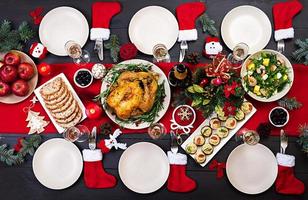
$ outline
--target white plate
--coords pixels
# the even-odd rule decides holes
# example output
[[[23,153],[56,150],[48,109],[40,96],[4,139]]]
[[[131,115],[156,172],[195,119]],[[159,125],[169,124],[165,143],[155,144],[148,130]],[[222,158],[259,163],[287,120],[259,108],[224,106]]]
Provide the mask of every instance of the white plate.
[[[289,60],[282,54],[278,52],[273,50],[265,49],[266,50],[262,50],[251,55],[246,59],[242,66],[241,70],[242,84],[246,91],[247,91],[246,86],[246,84],[243,78],[247,73],[246,66],[248,61],[253,58],[260,56],[261,53],[268,53],[275,54],[279,57],[283,59],[286,65],[286,66],[289,70],[289,71],[288,75],[291,82],[291,83],[286,85],[282,91],[274,95],[269,98],[262,97],[258,96],[252,92],[250,91],[247,92],[249,96],[256,100],[263,102],[271,102],[279,100],[287,94],[291,88],[293,84],[294,78],[294,74],[293,67]]]
[[[221,139],[219,144],[216,146],[214,148],[213,152],[209,155],[206,156],[206,160],[204,163],[200,164],[203,167],[205,167],[211,160],[220,150],[236,133],[240,128],[244,126],[244,125],[255,113],[257,111],[255,107],[253,107],[252,111],[246,115],[245,114],[245,118],[241,121],[237,121],[237,124],[235,129],[231,130],[229,130],[229,135],[225,138]],[[200,126],[185,140],[181,146],[184,150],[185,151],[187,145],[192,142],[195,136],[201,135],[201,129],[205,126],[209,126],[209,122],[211,118],[215,118],[218,116],[217,115],[214,111],[211,116],[204,120]],[[190,154],[191,157],[194,158],[194,155]],[[206,138],[206,141],[210,139]],[[199,146],[198,149],[200,148]]]
[[[71,40],[76,42],[83,47],[86,42],[88,38],[89,32],[89,26],[87,21],[83,14],[75,8],[63,6],[64,7],[58,7],[50,11],[45,15],[40,24],[39,30],[39,34],[40,40],[50,53],[54,54],[58,56],[65,56],[67,55],[66,51],[64,47],[67,42]]]
[[[38,181],[43,185],[48,188],[58,190],[63,189],[69,187],[77,181],[81,174],[83,167],[83,163],[82,156],[78,148],[72,143],[64,139],[58,138],[50,139],[39,146],[34,155],[32,165],[34,174]]]
[[[230,154],[227,160],[226,167],[226,173],[229,180],[232,185],[238,190],[244,193],[249,194],[258,194],[263,192],[270,188],[273,184],[275,182],[278,171],[278,167],[276,159],[272,151],[265,146],[261,144],[254,145],[242,144],[235,148]]]
[[[158,6],[149,6],[139,10],[132,18],[130,22],[128,31],[131,42],[135,44],[138,50],[145,54],[152,55],[153,47],[157,44],[164,44],[168,50],[172,48],[176,41],[178,36],[179,30],[178,24],[176,19],[174,15],[170,11],[165,8]]]
[[[171,96],[171,92],[167,77],[164,73],[159,67],[148,61],[139,59],[134,59],[130,60],[124,61],[118,64],[140,64],[138,63],[148,64],[152,65],[152,71],[158,73],[160,76],[157,84],[161,84],[164,80],[164,85],[166,97],[164,99],[163,105],[163,109],[158,112],[158,117],[156,117],[154,122],[152,123],[158,122],[164,115],[167,111],[170,103]],[[135,129],[142,129],[147,128],[152,124],[144,122],[139,124],[138,125],[137,127],[135,123],[131,124],[126,124],[124,123],[120,125],[124,128]],[[115,115],[113,115],[111,111],[107,109],[105,109],[105,111],[108,116],[113,122],[118,123]],[[101,88],[101,92],[105,91],[109,86],[106,81],[103,80]],[[103,103],[103,98],[102,100],[102,105]],[[109,74],[105,75],[108,76],[108,75]]]
[[[147,142],[140,142],[133,145],[126,149],[122,155],[119,162],[119,174],[122,181],[129,189],[135,192],[144,194],[151,193],[157,190],[162,187],[167,180],[169,173],[170,167],[168,158],[165,153],[161,148],[154,144]]]
[[[66,77],[63,73],[60,74],[54,77],[45,83],[41,85],[41,86],[34,90],[34,92],[38,100],[39,101],[49,117],[56,129],[57,129],[58,133],[62,133],[67,129],[65,129],[57,124],[57,123],[51,114],[49,110],[46,106],[44,100],[41,95],[40,93],[40,89],[46,84],[50,82],[51,82],[58,77],[61,77],[62,79],[65,83],[69,91],[71,91],[72,94],[74,98],[77,102],[82,111],[82,117],[80,121],[78,122],[80,122],[87,118],[85,111],[86,110],[85,107],[81,101],[79,97],[71,85]]]
[[[263,11],[258,8],[252,6],[244,5],[245,6],[240,6],[233,9],[227,13],[222,22],[221,31],[222,37],[224,41],[228,48],[232,50],[237,44],[242,42],[246,43],[249,47],[249,55],[264,48],[268,43],[271,37],[272,31],[272,27],[269,19],[267,15]]]

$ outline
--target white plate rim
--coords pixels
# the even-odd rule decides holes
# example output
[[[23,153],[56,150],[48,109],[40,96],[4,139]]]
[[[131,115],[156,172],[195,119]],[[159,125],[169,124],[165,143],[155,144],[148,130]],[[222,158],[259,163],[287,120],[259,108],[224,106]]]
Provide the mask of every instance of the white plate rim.
[[[88,39],[89,33],[89,26],[88,22],[86,18],[78,9],[68,6],[62,6],[51,9],[45,16],[44,16],[39,26],[39,37],[42,44],[46,47],[49,52],[55,55],[60,56],[67,56],[67,53],[65,52],[61,52],[57,50],[56,51],[48,49],[49,43],[46,43],[44,37],[42,36],[43,34],[43,30],[45,23],[48,23],[46,21],[50,15],[54,15],[57,12],[62,12],[66,11],[70,12],[74,12],[74,13],[79,15],[82,20],[82,21],[84,24],[83,25],[86,29],[87,30],[83,31],[85,34],[83,37],[82,41],[78,44],[82,47],[85,45]],[[82,32],[81,30],[80,34]]]
[[[158,112],[159,116],[155,118],[154,123],[158,122],[166,113],[169,107],[169,106],[171,99],[171,91],[168,80],[164,72],[156,65],[148,61],[139,59],[134,59],[130,60],[124,61],[118,64],[136,64],[140,63],[147,64],[151,64],[152,66],[152,71],[153,71],[160,74],[160,77],[159,82],[165,81],[164,84],[165,89],[165,93],[166,95],[163,103],[164,107],[161,111]],[[137,130],[147,128],[152,124],[144,122],[139,124],[138,125],[137,127],[135,124],[124,124],[126,123],[121,124],[124,128]],[[104,110],[107,115],[114,123],[118,124],[116,120],[114,115],[112,115],[110,111],[105,109],[103,105]],[[102,92],[107,88],[107,84],[103,79],[100,92]],[[107,73],[106,77],[109,74]],[[103,103],[103,100],[100,102]]]
[[[177,20],[173,13],[169,10],[164,7],[160,6],[153,5],[151,6],[147,6],[142,8],[135,13],[131,19],[129,23],[128,30],[128,35],[131,42],[134,43],[135,40],[133,36],[132,28],[134,25],[136,18],[139,17],[140,13],[144,12],[144,10],[153,9],[159,9],[164,12],[168,13],[170,16],[170,20],[174,21],[174,23],[173,25],[177,26],[176,34],[175,34],[176,36],[170,44],[170,46],[165,44],[168,50],[170,50],[174,45],[177,41],[178,34],[179,32],[179,28]],[[146,49],[141,46],[140,46],[137,44],[135,44],[138,50],[143,53],[147,55],[153,55],[152,50]]]
[[[230,42],[228,42],[226,35],[228,34],[225,29],[226,25],[227,22],[226,22],[230,15],[235,12],[239,12],[237,11],[243,9],[247,8],[251,9],[255,9],[256,12],[260,13],[260,16],[263,16],[265,20],[266,18],[267,23],[266,24],[269,34],[267,37],[266,42],[258,48],[258,50],[251,50],[255,48],[249,48],[248,54],[252,54],[266,47],[269,42],[271,38],[272,32],[272,27],[271,22],[265,12],[263,11],[259,8],[254,6],[248,5],[240,5],[242,6],[238,6],[229,11],[224,17],[221,24],[221,36],[224,42],[228,48],[232,50],[235,46],[236,45],[231,45]]]
[[[278,164],[275,156],[271,150],[267,147],[264,145],[259,143],[255,145],[258,145],[263,148],[270,154],[271,154],[273,161],[275,161],[277,165],[276,166],[273,172],[274,175],[272,179],[272,184],[271,184],[262,190],[260,190],[253,192],[245,191],[245,190],[231,181],[233,180],[230,174],[229,168],[231,156],[237,151],[239,151],[240,148],[249,147],[249,145],[244,143],[244,144],[239,145],[235,148],[232,150],[227,159],[226,164],[226,174],[229,181],[234,188],[243,193],[251,195],[258,194],[262,193],[266,191],[274,184],[278,174]]]
[[[278,100],[282,98],[289,92],[292,87],[294,80],[294,72],[293,67],[291,63],[288,58],[279,52],[274,50],[269,49],[265,49],[254,53],[255,54],[252,54],[247,58],[246,59],[242,65],[241,72],[242,85],[248,95],[252,98],[258,101],[263,102],[273,102]],[[249,60],[254,57],[262,53],[270,53],[275,54],[279,57],[280,57],[285,61],[286,65],[286,66],[289,70],[288,76],[289,76],[291,83],[285,86],[285,88],[280,92],[274,95],[269,98],[268,99],[264,97],[260,97],[256,95],[252,92],[251,91],[247,91],[245,83],[243,79],[246,73],[246,65]]]
[[[170,167],[169,160],[165,152],[157,145],[153,143],[149,142],[138,142],[128,147],[122,154],[119,160],[118,167],[119,176],[124,185],[129,189],[134,192],[141,194],[147,194],[152,193],[158,190],[164,185],[168,178],[170,171]],[[131,188],[128,186],[127,186],[128,184],[125,179],[123,181],[123,170],[121,166],[123,162],[124,156],[128,153],[124,153],[131,148],[136,148],[136,146],[140,146],[142,145],[147,145],[151,146],[159,151],[166,162],[165,162],[167,170],[165,174],[164,175],[164,180],[161,184],[161,186],[158,186],[150,191],[138,191],[133,188]]]
[[[69,187],[75,183],[79,178],[82,172],[83,168],[83,161],[82,156],[79,149],[78,150],[77,146],[70,142],[62,138],[54,138],[46,141],[39,146],[35,152],[34,157],[33,155],[32,166],[33,172],[37,180],[44,186],[50,189],[57,190],[61,190]],[[68,145],[70,145],[72,149],[76,154],[76,156],[78,155],[80,162],[78,174],[77,176],[77,172],[73,182],[64,186],[54,187],[47,184],[39,178],[37,172],[37,167],[36,163],[37,161],[37,157],[42,150],[44,146],[49,145],[59,145],[59,143],[65,144],[62,142],[64,142]]]
[[[49,118],[52,122],[55,127],[60,134],[64,132],[66,129],[58,125],[57,123],[51,114],[49,110],[46,106],[44,100],[41,95],[40,93],[40,89],[45,85],[50,82],[51,82],[58,77],[61,77],[62,79],[65,83],[69,90],[72,94],[80,107],[82,111],[82,117],[80,121],[78,123],[82,122],[83,120],[87,118],[86,111],[86,109],[84,105],[68,80],[64,74],[65,73],[61,73],[56,76],[52,78],[40,86],[35,89],[34,92],[38,100],[47,114]]]

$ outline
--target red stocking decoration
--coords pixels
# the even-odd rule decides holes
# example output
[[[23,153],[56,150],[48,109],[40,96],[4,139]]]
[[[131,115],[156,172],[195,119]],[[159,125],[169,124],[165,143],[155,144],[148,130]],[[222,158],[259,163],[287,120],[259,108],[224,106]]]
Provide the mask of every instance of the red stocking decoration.
[[[294,16],[301,11],[303,7],[301,3],[297,0],[291,0],[291,1],[276,3],[273,7],[272,11],[273,13],[274,25],[275,33],[274,31],[274,36],[276,41],[289,38],[294,38],[294,30],[292,26],[292,21]]]
[[[197,40],[198,37],[197,30],[195,27],[195,22],[197,18],[201,15],[202,15],[206,8],[205,9],[205,4],[201,2],[190,2],[188,3],[184,3],[180,5],[176,8],[176,14],[179,25],[179,29],[178,41],[190,41]]]
[[[295,165],[295,157],[291,155],[281,154],[282,153],[277,153],[276,157],[278,162],[278,175],[275,184],[276,190],[278,193],[285,194],[291,194],[296,195],[303,194],[305,190],[305,186],[303,182],[297,179],[294,174],[294,170],[293,168]]]
[[[121,6],[119,2],[97,2],[92,4],[92,26],[91,30],[90,37],[91,40],[95,40],[99,39],[108,40],[110,35],[110,22],[113,16],[117,14],[121,11]]]
[[[98,150],[92,150],[86,149],[82,151],[83,155],[84,163],[84,179],[85,185],[89,188],[111,188],[115,186],[117,181],[115,177],[105,172],[102,162],[102,154],[101,150],[97,149]]]
[[[187,178],[186,172],[187,156],[179,153],[175,154],[170,151],[168,151],[168,155],[170,166],[170,172],[167,183],[167,187],[169,191],[176,192],[188,192],[193,191],[196,187],[196,182],[192,179],[188,177]]]

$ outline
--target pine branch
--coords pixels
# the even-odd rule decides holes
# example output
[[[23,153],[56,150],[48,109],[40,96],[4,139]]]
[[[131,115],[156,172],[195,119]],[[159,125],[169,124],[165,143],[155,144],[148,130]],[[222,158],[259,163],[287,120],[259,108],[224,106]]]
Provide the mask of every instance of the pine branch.
[[[210,35],[218,37],[218,32],[215,26],[215,21],[210,18],[205,12],[204,14],[200,16],[199,20],[202,26],[202,29],[204,33],[208,32]]]
[[[19,152],[20,155],[25,156],[27,154],[31,155],[32,157],[35,151],[35,148],[37,148],[41,142],[41,136],[36,134],[34,134],[32,135],[27,139],[24,139],[21,141],[22,147],[20,151]]]
[[[24,159],[19,155],[14,155],[14,149],[7,149],[7,146],[8,145],[4,144],[0,146],[0,161],[6,163],[6,164],[11,166],[12,165],[19,164],[23,163]]]
[[[297,141],[297,142],[299,145],[302,151],[308,156],[308,125],[306,124],[302,125],[300,125],[299,128],[300,135]]]
[[[27,22],[22,22],[17,30],[13,30],[12,27],[11,22],[7,20],[3,20],[0,26],[0,52],[5,52],[9,51],[13,49],[22,50],[23,46],[23,43],[27,41],[33,37],[34,33],[32,29],[28,26]]]
[[[305,65],[308,65],[308,38],[302,40],[298,39],[295,42],[295,43],[298,47],[298,49],[297,49],[292,53],[292,57],[298,62],[299,62],[303,61]]]
[[[30,39],[34,37],[34,32],[30,27],[26,21],[23,21],[20,25],[18,29],[19,35],[20,35],[20,39],[24,42],[26,42],[30,40]]]
[[[285,108],[289,110],[299,109],[302,105],[302,103],[300,103],[300,102],[296,100],[296,97],[288,98],[289,97],[285,97],[283,98],[278,101],[278,105]]]
[[[105,48],[110,50],[110,55],[114,63],[115,61],[115,64],[118,60],[120,48],[120,42],[118,37],[116,36],[118,35],[113,34],[110,36],[110,40],[109,42],[104,44],[104,46]]]

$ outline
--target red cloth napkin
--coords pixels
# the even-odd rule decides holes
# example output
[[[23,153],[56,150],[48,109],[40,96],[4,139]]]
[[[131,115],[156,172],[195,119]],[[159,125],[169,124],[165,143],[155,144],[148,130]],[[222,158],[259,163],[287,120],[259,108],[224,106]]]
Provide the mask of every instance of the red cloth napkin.
[[[285,129],[289,134],[291,136],[298,136],[298,125],[307,122],[306,117],[308,114],[308,99],[305,94],[306,90],[303,86],[305,83],[305,78],[308,74],[308,67],[303,65],[294,65],[295,79],[291,90],[287,95],[291,97],[295,96],[304,106],[298,110],[292,111],[290,113],[290,120]],[[6,104],[0,103],[0,133],[5,134],[9,133],[16,134],[26,134],[30,130],[25,126],[29,123],[25,121],[27,114],[23,112],[23,108],[29,106],[33,96],[32,94],[29,98],[22,102],[17,104]],[[83,67],[91,69],[93,63],[82,67],[77,66],[71,63],[66,63],[64,64],[51,64],[52,70],[52,74],[47,77],[39,77],[38,85],[42,84],[50,79],[60,73],[64,73],[72,84],[73,87],[85,105],[93,99],[100,91],[101,81],[96,79],[90,87],[83,89],[79,88],[73,84],[73,77],[76,70]],[[278,104],[276,103],[263,103],[251,100],[251,101],[258,111],[256,113],[244,126],[249,129],[256,129],[259,123],[268,121],[268,114],[270,110]],[[105,122],[111,122],[107,115],[103,114],[102,118],[98,120],[91,120],[87,119],[81,123],[85,125],[91,130],[93,126],[99,126]],[[160,120],[166,127],[169,132],[170,126],[170,121],[172,117],[173,108],[170,105],[168,110],[164,117]],[[158,63],[157,65],[167,74],[174,65],[176,63]],[[48,116],[40,104],[36,103],[32,110],[38,112],[48,120],[49,120]],[[196,112],[197,116],[194,126],[195,127],[192,131],[200,125],[204,120],[204,118],[200,112]],[[45,133],[58,133],[51,122],[46,128]],[[146,129],[138,130],[132,130],[124,129],[122,133],[147,133]],[[279,135],[278,130],[274,130],[272,135]],[[197,66],[188,66],[192,69],[205,64],[200,64]],[[109,64],[104,64],[108,67],[112,66]],[[114,128],[118,127],[114,124]]]

